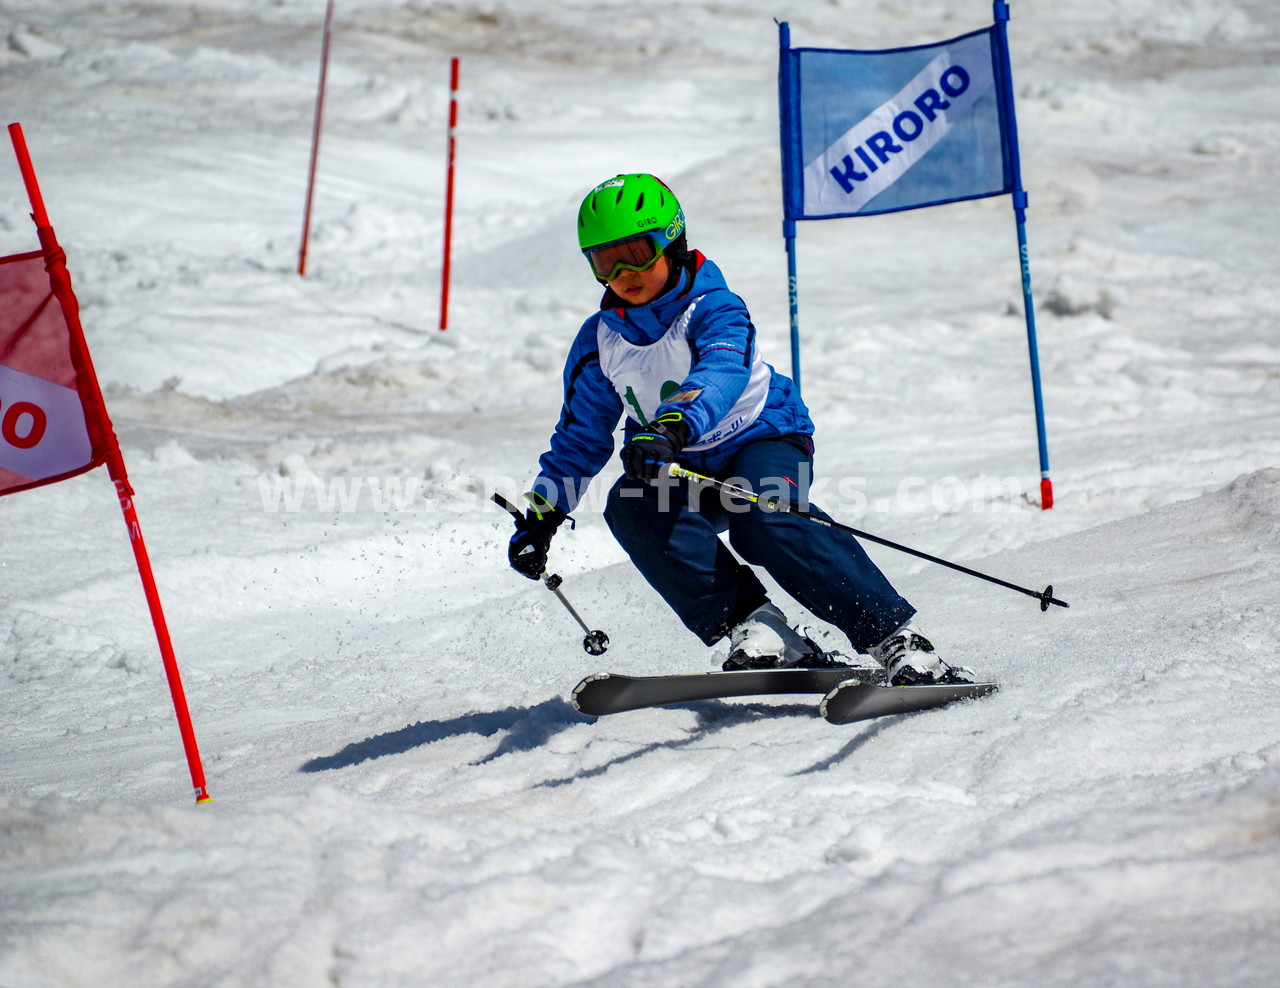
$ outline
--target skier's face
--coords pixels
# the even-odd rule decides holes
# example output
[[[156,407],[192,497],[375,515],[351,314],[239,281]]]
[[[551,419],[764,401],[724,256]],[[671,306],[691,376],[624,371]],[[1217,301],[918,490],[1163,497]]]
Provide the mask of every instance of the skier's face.
[[[670,272],[669,259],[664,255],[652,266],[643,271],[622,270],[617,277],[608,282],[608,286],[615,294],[633,305],[643,305],[657,298],[666,282]]]

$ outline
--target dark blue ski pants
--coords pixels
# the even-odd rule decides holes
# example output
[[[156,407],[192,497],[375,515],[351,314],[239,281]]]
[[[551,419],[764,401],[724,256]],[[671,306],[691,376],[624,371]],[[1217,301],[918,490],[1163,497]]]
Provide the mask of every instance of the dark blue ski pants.
[[[908,620],[915,611],[895,590],[854,537],[791,514],[767,511],[708,489],[666,479],[654,484],[622,477],[609,492],[605,514],[610,529],[642,574],[692,632],[710,646],[768,598],[764,586],[747,564],[760,566],[792,597],[819,618],[842,630],[856,650],[867,651]],[[715,472],[717,478],[757,493],[791,497],[816,516],[829,517],[807,501],[813,465],[809,437],[789,436],[750,442],[730,458],[726,467]],[[728,547],[718,536],[728,531]]]

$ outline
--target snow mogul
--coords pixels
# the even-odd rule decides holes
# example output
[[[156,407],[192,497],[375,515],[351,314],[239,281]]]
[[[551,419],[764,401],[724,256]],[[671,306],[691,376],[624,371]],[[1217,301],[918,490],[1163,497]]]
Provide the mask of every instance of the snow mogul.
[[[853,536],[789,514],[731,500],[669,476],[669,463],[761,492],[777,491],[804,505],[812,477],[813,423],[794,382],[763,361],[749,311],[711,260],[687,246],[686,220],[678,199],[664,183],[650,174],[627,174],[608,179],[587,193],[578,213],[578,242],[596,280],[606,288],[598,309],[581,326],[565,360],[563,409],[508,547],[510,566],[532,580],[544,574],[553,537],[614,451],[614,430],[625,415],[621,476],[609,492],[603,517],[641,574],[693,634],[708,646],[729,638],[725,670],[831,665],[831,661],[809,638],[792,627],[751,567],[762,567],[793,600],[843,633],[854,648],[881,663],[892,686],[972,682],[970,671],[946,664],[913,622],[916,611],[895,589]],[[718,536],[727,529],[728,547]]]

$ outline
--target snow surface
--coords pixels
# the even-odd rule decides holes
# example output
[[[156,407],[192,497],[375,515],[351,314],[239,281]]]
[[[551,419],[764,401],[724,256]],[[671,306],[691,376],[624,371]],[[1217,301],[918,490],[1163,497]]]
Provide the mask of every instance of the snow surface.
[[[1271,0],[1109,0],[1013,5],[1012,37],[1057,507],[1041,513],[1012,218],[1007,199],[800,228],[804,391],[817,418],[822,502],[846,521],[1038,589],[1049,581],[1072,608],[1043,614],[1032,600],[882,549],[874,551],[945,653],[1002,683],[989,700],[836,729],[801,698],[704,703],[589,721],[566,698],[584,673],[708,670],[720,660],[682,630],[628,565],[590,502],[553,551],[569,600],[614,643],[597,661],[552,595],[505,569],[506,519],[485,497],[522,491],[557,416],[562,353],[597,294],[575,249],[571,217],[583,190],[619,170],[655,170],[684,198],[694,242],[718,260],[752,307],[772,363],[789,368],[777,160],[774,16],[790,20],[795,44],[883,48],[941,39],[990,22],[986,0],[556,2],[339,0],[309,275],[295,275],[323,11],[321,0],[1,0],[0,86],[6,120],[24,124],[135,487],[215,802],[194,807],[159,655],[105,472],[0,500],[0,984],[7,988],[94,986],[556,986],[1089,985],[1268,986],[1280,983],[1280,719],[1275,698],[1280,497],[1280,208],[1280,8]],[[454,295],[449,331],[437,331],[448,56],[463,59]],[[35,248],[16,166],[0,168],[0,250]]]

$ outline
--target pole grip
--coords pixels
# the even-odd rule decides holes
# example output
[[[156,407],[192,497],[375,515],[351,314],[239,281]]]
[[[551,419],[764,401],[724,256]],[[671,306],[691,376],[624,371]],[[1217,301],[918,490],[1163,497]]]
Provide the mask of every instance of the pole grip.
[[[517,507],[499,493],[495,492],[491,497],[492,501],[512,515],[516,520],[522,517]]]

